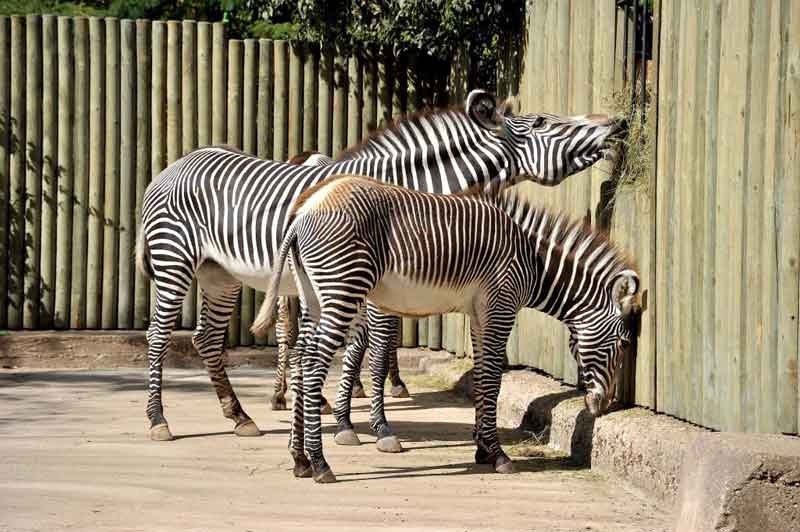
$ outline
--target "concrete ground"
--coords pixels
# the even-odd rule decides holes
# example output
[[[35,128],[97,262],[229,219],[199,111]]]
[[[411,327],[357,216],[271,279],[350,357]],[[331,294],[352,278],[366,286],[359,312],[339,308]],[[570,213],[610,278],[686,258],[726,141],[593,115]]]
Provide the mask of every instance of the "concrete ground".
[[[340,481],[332,485],[316,485],[309,479],[294,479],[287,450],[288,412],[270,412],[266,400],[272,384],[272,370],[237,369],[229,372],[243,405],[262,429],[262,437],[237,439],[228,420],[224,419],[204,371],[166,369],[165,412],[176,441],[152,443],[146,436],[144,369],[119,370],[0,370],[0,531],[98,530],[109,531],[235,530],[239,531],[322,530],[441,531],[668,531],[670,518],[652,501],[591,471],[577,467],[547,448],[518,442],[526,436],[506,431],[502,436],[519,472],[505,477],[473,463],[474,448],[470,438],[474,414],[470,405],[454,394],[436,389],[423,377],[409,377],[412,399],[388,399],[388,415],[408,452],[391,456],[377,452],[367,425],[368,399],[355,400],[354,420],[365,446],[340,448],[333,443],[332,417],[326,417],[324,444],[327,458]]]

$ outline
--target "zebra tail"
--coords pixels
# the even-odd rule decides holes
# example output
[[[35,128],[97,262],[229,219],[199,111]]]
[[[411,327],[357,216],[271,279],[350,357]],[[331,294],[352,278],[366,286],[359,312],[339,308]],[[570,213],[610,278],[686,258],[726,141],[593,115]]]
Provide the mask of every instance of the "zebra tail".
[[[152,279],[154,275],[154,273],[150,259],[149,249],[146,242],[143,227],[140,227],[137,235],[136,244],[135,259],[136,265],[140,272],[147,278]]]
[[[250,328],[251,332],[256,336],[262,337],[265,336],[269,328],[275,323],[277,302],[279,294],[279,287],[282,274],[288,254],[296,242],[297,237],[296,224],[292,223],[287,231],[280,248],[275,265],[272,277],[262,304]]]

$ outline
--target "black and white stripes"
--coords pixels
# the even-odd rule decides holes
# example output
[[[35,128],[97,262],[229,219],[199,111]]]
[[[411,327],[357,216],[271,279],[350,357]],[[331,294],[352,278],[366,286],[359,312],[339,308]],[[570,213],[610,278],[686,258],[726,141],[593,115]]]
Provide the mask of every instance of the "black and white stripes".
[[[152,274],[155,286],[155,312],[148,332],[150,365],[148,413],[154,439],[171,439],[161,403],[162,359],[182,301],[194,275],[203,290],[203,313],[215,319],[201,319],[194,337],[227,416],[235,420],[238,434],[255,433],[255,426],[240,406],[221,364],[222,343],[217,340],[227,322],[242,283],[264,289],[293,203],[303,192],[327,177],[349,172],[431,192],[450,192],[506,186],[523,176],[550,186],[599,159],[611,148],[610,139],[624,124],[601,117],[542,120],[539,115],[511,116],[495,108],[493,96],[481,91],[472,91],[466,101],[466,111],[443,111],[410,118],[377,134],[337,162],[324,166],[300,166],[261,160],[230,149],[216,147],[199,149],[176,161],[155,178],[146,191],[137,246],[137,262],[141,270]],[[284,277],[282,295],[295,293],[290,277]]]
[[[312,474],[317,481],[326,482],[336,480],[322,454],[319,412],[321,390],[334,354],[357,323],[368,300],[387,314],[413,316],[462,311],[470,316],[474,352],[477,462],[491,464],[502,473],[514,469],[497,441],[496,412],[505,348],[516,313],[523,307],[536,308],[562,321],[569,329],[577,349],[577,362],[583,369],[587,390],[586,401],[591,414],[602,415],[613,398],[615,377],[632,334],[629,318],[636,304],[638,277],[626,259],[600,234],[589,227],[533,207],[516,197],[487,199],[416,192],[355,176],[343,176],[326,181],[300,200],[275,265],[275,274],[253,327],[261,331],[270,323],[285,259],[291,250],[298,291],[307,308],[298,342],[302,385],[295,388],[300,399],[292,435],[292,450],[298,475]]]

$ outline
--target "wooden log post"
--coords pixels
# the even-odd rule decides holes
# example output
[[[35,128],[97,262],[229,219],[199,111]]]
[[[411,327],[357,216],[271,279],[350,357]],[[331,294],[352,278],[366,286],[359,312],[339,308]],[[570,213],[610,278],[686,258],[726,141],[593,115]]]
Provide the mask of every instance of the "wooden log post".
[[[303,139],[302,141],[303,151],[317,151],[317,132],[318,78],[318,52],[315,46],[306,44],[303,56],[304,65],[303,74]]]
[[[345,149],[347,140],[347,91],[348,87],[347,80],[347,59],[336,52],[333,68],[333,75],[334,91],[332,109],[332,142],[331,153],[333,157],[337,157]]]
[[[151,99],[151,178],[155,177],[166,167],[167,161],[167,43],[167,22],[155,21],[152,25],[152,74]],[[150,307],[151,314],[156,303],[155,296],[155,283],[151,282]]]
[[[0,205],[4,206],[0,210],[0,241],[4,246],[8,246],[9,226],[9,213],[6,206],[10,204],[9,183],[9,171],[11,144],[11,103],[10,98],[11,80],[11,26],[9,17],[0,15]],[[7,329],[8,261],[6,256],[0,263],[0,329]]]
[[[5,246],[9,246],[9,211],[6,206],[10,204],[10,177],[11,129],[11,84],[10,80],[11,72],[11,29],[10,18],[3,15],[0,19],[0,205],[4,205],[0,210],[0,241]],[[0,329],[7,329],[8,293],[8,259],[0,261]]]
[[[361,141],[362,135],[363,91],[363,83],[362,60],[357,56],[354,55],[349,58],[348,65],[348,79],[347,132],[347,146],[354,146]]]
[[[427,347],[432,350],[438,350],[442,349],[442,316],[440,315],[429,316],[427,320],[428,327],[427,336]]]
[[[319,61],[319,74],[318,99],[317,110],[318,114],[317,135],[317,150],[331,157],[332,153],[332,105],[334,84],[333,67],[333,51],[331,47],[324,47],[320,52]]]
[[[242,145],[245,152],[253,155],[257,155],[257,107],[258,53],[257,41],[248,38],[244,43],[243,92],[243,122]],[[240,332],[240,345],[252,345],[254,340],[250,327],[255,315],[255,289],[243,285],[242,294]],[[241,227],[242,231],[249,233],[255,231],[256,227]]]
[[[118,248],[120,170],[120,31],[119,19],[107,18],[105,22],[106,30],[106,47],[105,140],[106,151],[105,156],[105,180],[103,205],[99,213],[103,227],[103,267],[101,301],[101,328],[106,329],[113,329],[117,326]]]
[[[369,133],[377,127],[377,102],[378,98],[377,91],[377,65],[374,57],[369,56],[364,62],[363,75],[363,103],[362,126],[362,139],[368,137]]]
[[[181,144],[180,157],[197,148],[198,143],[197,106],[197,25],[195,21],[185,20],[181,22],[181,66],[180,70],[181,78]],[[196,279],[193,279],[182,305],[181,324],[184,329],[193,329],[196,324],[198,291]]]
[[[25,178],[25,260],[24,285],[23,328],[28,329],[37,329],[39,324],[40,301],[41,219],[42,215],[41,194],[42,160],[42,18],[35,15],[28,15],[26,19],[26,88],[25,92],[26,106],[25,150],[27,154]]]
[[[273,41],[261,38],[258,42],[258,77],[256,133],[257,157],[264,159],[271,159],[273,151],[273,71],[274,58]],[[264,292],[255,290],[254,309],[260,308],[265,296]],[[254,338],[256,345],[267,345],[269,334],[264,337],[258,337]]]
[[[152,166],[151,152],[152,138],[151,122],[152,118],[151,99],[153,74],[151,48],[151,22],[146,20],[136,20],[136,159],[135,217],[133,229],[139,234],[144,194],[151,178]],[[147,327],[149,320],[150,296],[150,281],[144,273],[135,268],[134,307],[134,315],[133,328],[142,329]]]
[[[132,329],[135,306],[134,251],[136,215],[136,168],[137,160],[136,101],[137,97],[136,48],[136,23],[132,20],[121,20],[120,25],[120,143],[119,236],[118,271],[118,295],[117,328]]]
[[[41,242],[40,265],[40,316],[37,328],[53,329],[55,309],[56,269],[56,234],[58,191],[58,128],[58,85],[57,16],[45,14],[42,18],[42,145],[41,194]]]
[[[289,81],[290,77],[289,66],[289,53],[287,41],[278,40],[274,42],[274,106],[273,159],[282,161],[288,158],[288,142],[289,120],[288,114],[289,98]]]
[[[243,44],[241,40],[229,40],[228,45],[228,100],[227,104],[228,132],[228,144],[242,149],[242,129],[243,81]],[[241,320],[241,296],[239,304],[235,305],[229,326],[228,342],[230,346],[240,346]]]
[[[25,17],[13,16],[10,21],[11,43],[10,109],[9,192],[9,245],[8,274],[7,325],[9,329],[18,329],[22,327],[22,309],[24,294],[24,226],[26,153],[25,148],[25,98],[26,68],[25,45]]]
[[[57,136],[56,177],[55,207],[56,211],[55,266],[53,326],[58,329],[64,329],[69,327],[73,231],[74,157],[74,143],[73,126],[75,118],[74,113],[74,96],[73,75],[74,59],[73,36],[73,19],[69,17],[59,17],[57,23],[57,87],[58,109],[55,130]]]
[[[302,106],[303,94],[302,90],[303,84],[303,64],[302,51],[300,45],[295,43],[290,45],[289,72],[289,85],[288,98],[289,102],[288,119],[289,123],[288,136],[288,157],[292,157],[300,153],[302,149],[302,126],[303,128]]]
[[[74,202],[72,212],[72,238],[70,304],[69,326],[72,330],[86,327],[86,302],[88,238],[89,165],[90,125],[89,115],[90,111],[90,55],[89,20],[83,17],[73,19],[74,29],[74,128],[71,133],[74,138],[74,164],[73,187]]]
[[[212,117],[213,113],[212,100],[212,88],[213,84],[212,67],[213,56],[212,39],[212,24],[208,22],[197,22],[197,146],[202,147],[212,145]]]
[[[228,57],[223,23],[213,23],[212,41],[212,144],[225,144],[227,140],[227,73]]]

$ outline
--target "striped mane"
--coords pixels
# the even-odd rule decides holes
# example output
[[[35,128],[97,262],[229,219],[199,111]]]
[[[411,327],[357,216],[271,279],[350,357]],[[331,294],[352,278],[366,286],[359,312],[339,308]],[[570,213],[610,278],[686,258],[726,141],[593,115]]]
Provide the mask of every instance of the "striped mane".
[[[360,143],[350,147],[339,154],[335,161],[343,161],[358,158],[366,148],[373,146],[383,147],[389,141],[385,140],[387,135],[401,133],[407,130],[411,136],[417,136],[410,128],[416,125],[418,129],[424,121],[436,121],[437,117],[447,115],[451,116],[460,115],[467,117],[463,104],[449,107],[443,108],[430,108],[417,112],[407,114],[380,128],[374,130],[370,132],[367,138]],[[391,142],[388,147],[391,149]]]
[[[610,255],[610,259],[614,262],[613,271],[617,272],[627,269],[636,269],[633,259],[609,240],[606,234],[581,219],[575,219],[562,212],[555,212],[543,206],[535,206],[516,192],[494,195],[485,199],[507,213],[532,241],[545,243],[551,241],[558,242],[554,249],[560,256],[565,247],[569,247],[568,261],[575,260],[577,252],[581,250],[580,256],[584,260],[594,254],[601,256]],[[537,247],[538,252],[542,252],[546,247],[541,248]]]

